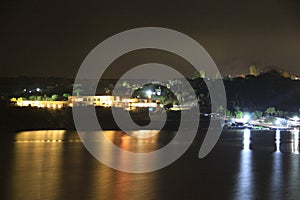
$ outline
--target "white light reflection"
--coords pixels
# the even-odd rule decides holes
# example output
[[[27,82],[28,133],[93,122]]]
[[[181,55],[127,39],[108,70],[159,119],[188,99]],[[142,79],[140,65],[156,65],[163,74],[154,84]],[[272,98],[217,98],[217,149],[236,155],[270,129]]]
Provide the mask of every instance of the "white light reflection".
[[[280,144],[281,136],[280,129],[279,131],[277,128],[275,137],[276,145],[276,152],[280,152]]]
[[[292,149],[292,153],[297,154],[299,154],[299,129],[294,129],[292,132],[293,138]]]
[[[272,170],[271,182],[270,187],[270,199],[279,199],[281,198],[277,198],[282,196],[282,191],[284,190],[281,190],[282,185],[281,184],[282,182],[280,181],[284,178],[282,177],[283,171],[282,159],[281,158],[282,154],[276,153],[275,153],[271,156],[273,156],[273,161],[271,170]],[[276,152],[280,152],[279,147],[280,136],[280,132],[278,129],[276,132]]]
[[[250,143],[251,133],[250,129],[245,129],[243,133],[243,143],[244,147],[243,151],[241,151],[239,167],[239,172],[237,176],[236,177],[236,183],[237,183],[234,194],[236,195],[231,199],[237,200],[244,199],[254,199],[255,195],[254,188],[253,189],[254,184],[253,167],[252,169],[253,164],[252,151],[250,151]]]
[[[250,151],[250,143],[251,133],[250,129],[244,129],[243,137],[243,141],[244,151]]]

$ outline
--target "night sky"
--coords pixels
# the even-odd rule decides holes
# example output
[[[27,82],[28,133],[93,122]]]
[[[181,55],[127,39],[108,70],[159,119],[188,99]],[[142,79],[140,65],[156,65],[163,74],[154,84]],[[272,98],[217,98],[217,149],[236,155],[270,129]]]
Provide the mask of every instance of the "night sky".
[[[203,1],[199,0],[191,1],[100,1],[50,1],[46,0],[24,1],[7,1],[0,5],[0,56],[1,76],[45,76],[74,77],[83,60],[94,47],[107,38],[124,30],[140,27],[151,26],[170,28],[186,34],[198,41],[208,52],[213,58],[223,75],[229,74],[234,75],[248,72],[249,66],[253,64],[262,67],[276,67],[300,76],[300,2],[296,0],[234,1],[223,1],[217,0]],[[125,56],[114,64],[116,68],[154,60],[158,62],[168,58],[166,63],[183,66],[181,62],[169,56],[154,51],[149,54],[140,52],[133,56]],[[106,75],[113,78],[115,69]]]

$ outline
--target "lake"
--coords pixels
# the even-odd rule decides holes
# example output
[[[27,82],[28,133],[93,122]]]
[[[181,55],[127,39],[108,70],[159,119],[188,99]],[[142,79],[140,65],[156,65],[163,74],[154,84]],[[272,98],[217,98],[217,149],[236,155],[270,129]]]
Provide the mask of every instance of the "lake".
[[[221,138],[211,153],[203,159],[198,158],[201,137],[197,136],[194,142],[186,152],[176,161],[170,165],[157,171],[137,174],[121,172],[110,168],[102,164],[88,152],[75,131],[53,130],[43,130],[39,131],[26,131],[13,134],[1,133],[0,172],[0,199],[114,199],[118,200],[163,199],[277,199],[300,199],[300,182],[299,131],[267,131],[229,130],[223,131]],[[146,152],[153,151],[167,144],[174,136],[176,132],[164,131],[150,138],[142,139],[133,138],[120,131],[104,131],[105,135],[115,144],[129,151],[140,152]],[[109,156],[114,156],[109,146],[103,145]],[[120,164],[128,164],[125,159],[120,160]],[[139,134],[144,131],[138,131],[134,134]]]

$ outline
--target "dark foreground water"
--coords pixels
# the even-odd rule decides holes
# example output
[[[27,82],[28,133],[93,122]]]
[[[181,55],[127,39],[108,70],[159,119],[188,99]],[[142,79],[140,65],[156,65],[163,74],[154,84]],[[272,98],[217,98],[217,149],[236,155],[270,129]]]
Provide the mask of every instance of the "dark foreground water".
[[[175,199],[235,199],[239,200],[250,199],[300,199],[300,161],[298,153],[299,132],[259,131],[239,130],[241,131],[224,131],[217,145],[211,153],[204,159],[199,159],[198,154],[200,143],[196,141],[186,153],[174,163],[163,169],[151,173],[133,174],[121,172],[110,168],[102,164],[89,154],[81,142],[76,132],[60,131],[36,131],[22,132],[15,134],[1,134],[0,171],[0,199],[56,199],[60,200],[67,199],[115,199],[119,200]],[[170,132],[163,132],[158,136],[143,140],[134,139],[118,131],[106,131],[105,133],[114,143],[127,150],[143,152],[151,151],[172,138],[174,133]],[[109,153],[111,149],[105,149]],[[123,159],[120,163],[127,161]]]

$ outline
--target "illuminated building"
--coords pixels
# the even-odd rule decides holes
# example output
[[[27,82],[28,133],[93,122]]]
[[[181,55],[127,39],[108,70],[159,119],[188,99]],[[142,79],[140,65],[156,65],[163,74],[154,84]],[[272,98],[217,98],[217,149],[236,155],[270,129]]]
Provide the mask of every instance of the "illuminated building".
[[[22,107],[34,107],[45,108],[56,109],[60,109],[60,108],[68,106],[68,102],[66,101],[41,101],[23,100],[18,100],[16,103],[17,106]]]
[[[113,106],[114,101],[115,102],[119,102],[120,101],[120,97],[118,96],[70,96],[68,100],[71,104],[71,106],[98,106],[109,107]]]
[[[124,98],[120,99],[120,96],[70,96],[67,101],[49,101],[27,100],[22,100],[22,97],[17,100],[11,100],[16,106],[23,107],[34,107],[54,109],[59,109],[64,107],[83,106],[90,106],[111,107],[122,107],[127,110],[132,110],[138,107],[153,107],[153,108],[158,106],[159,102],[156,101],[154,102],[150,99]]]

